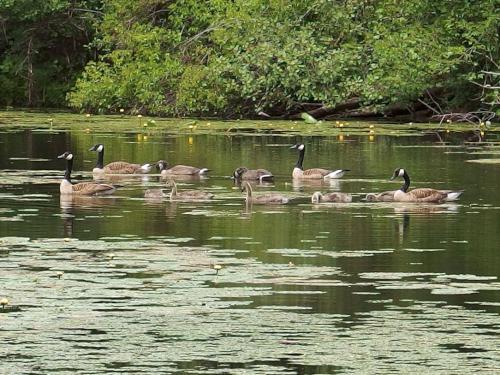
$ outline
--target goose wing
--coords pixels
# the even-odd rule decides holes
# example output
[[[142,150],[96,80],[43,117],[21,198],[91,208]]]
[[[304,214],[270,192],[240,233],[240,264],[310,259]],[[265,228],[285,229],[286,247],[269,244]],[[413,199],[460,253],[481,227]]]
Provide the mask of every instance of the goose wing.
[[[177,165],[167,169],[167,174],[186,175],[192,175],[200,173],[198,172],[202,169],[191,166],[181,165]]]
[[[447,193],[444,193],[438,190],[429,188],[418,188],[410,191],[408,194],[415,198],[416,198],[417,201],[422,202],[439,202],[445,200],[447,196]]]
[[[305,178],[322,178],[331,172],[333,171],[329,170],[328,170],[320,168],[311,168],[313,169],[308,169],[303,171],[303,173],[302,177]]]
[[[73,191],[75,194],[86,195],[98,195],[109,194],[115,191],[115,186],[108,184],[102,184],[91,182],[84,182],[78,183],[73,185]]]
[[[279,194],[265,194],[267,195],[262,195],[254,197],[253,200],[254,203],[269,204],[284,204],[288,203],[289,199],[286,197]]]
[[[116,161],[118,162],[113,162],[108,164],[104,167],[104,171],[107,173],[114,174],[130,174],[139,173],[141,170],[141,165],[137,164],[134,164],[122,161]]]

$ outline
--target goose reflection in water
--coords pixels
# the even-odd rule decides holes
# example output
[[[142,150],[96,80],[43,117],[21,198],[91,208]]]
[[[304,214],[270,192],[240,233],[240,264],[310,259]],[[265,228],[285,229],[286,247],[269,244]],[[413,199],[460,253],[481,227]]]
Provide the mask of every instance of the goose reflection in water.
[[[315,188],[315,190],[327,188],[337,191],[340,191],[341,185],[341,180],[336,179],[318,180],[310,179],[312,180],[302,179],[292,179],[292,187],[294,191],[300,192],[304,190],[304,188]]]
[[[89,208],[100,208],[113,205],[118,200],[112,196],[90,196],[68,195],[60,195],[60,200],[61,216],[63,220],[63,231],[65,237],[73,237],[73,229],[75,213],[76,209],[80,208],[84,209]]]

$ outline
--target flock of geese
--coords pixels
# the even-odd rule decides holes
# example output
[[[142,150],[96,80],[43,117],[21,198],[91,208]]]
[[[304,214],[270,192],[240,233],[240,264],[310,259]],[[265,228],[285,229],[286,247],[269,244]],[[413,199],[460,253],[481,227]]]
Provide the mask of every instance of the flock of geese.
[[[122,161],[117,161],[104,165],[104,144],[95,144],[89,151],[97,152],[97,163],[93,171],[94,177],[98,179],[108,175],[124,175],[149,173],[155,165],[160,172],[161,176],[167,178],[167,187],[170,187],[170,193],[164,193],[162,189],[148,190],[144,193],[146,198],[167,198],[171,200],[209,200],[215,196],[211,193],[199,190],[178,190],[174,178],[181,176],[201,176],[206,174],[210,169],[183,165],[170,166],[166,161],[162,160],[152,164],[135,164]],[[402,168],[396,168],[391,179],[403,178],[404,184],[397,190],[366,194],[366,200],[373,202],[411,202],[440,203],[457,200],[463,191],[443,190],[438,190],[430,188],[420,188],[409,190],[410,178],[406,170]],[[234,172],[232,177],[241,185],[241,191],[246,193],[246,202],[257,204],[287,204],[291,199],[278,193],[269,193],[254,195],[250,181],[257,182],[273,181],[274,175],[266,169],[249,169],[245,167],[238,167]],[[91,181],[72,184],[71,177],[74,155],[68,151],[57,157],[66,160],[66,168],[64,177],[60,184],[60,194],[65,195],[85,195],[90,196],[111,194],[115,192],[116,186],[109,184]],[[304,169],[303,164],[305,153],[305,144],[296,144],[290,148],[298,150],[298,160],[292,171],[293,180],[320,180],[337,179],[344,176],[348,169],[329,170],[320,168]],[[352,202],[352,194],[337,192],[326,193],[315,192],[311,198],[312,203],[317,204],[327,202],[347,203]]]

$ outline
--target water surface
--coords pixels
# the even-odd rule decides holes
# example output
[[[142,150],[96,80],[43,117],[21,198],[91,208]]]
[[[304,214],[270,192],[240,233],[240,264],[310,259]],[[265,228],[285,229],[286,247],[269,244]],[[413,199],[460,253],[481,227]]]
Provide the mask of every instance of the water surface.
[[[149,130],[117,133],[82,129],[56,130],[31,128],[5,129],[0,135],[0,298],[7,297],[11,305],[0,311],[0,358],[4,374],[87,373],[296,374],[343,373],[463,373],[499,371],[500,286],[499,273],[500,165],[493,163],[471,163],[466,161],[498,158],[499,138],[494,133],[477,143],[468,133],[413,136],[370,135],[310,136],[276,133],[254,135],[241,133],[183,134]],[[179,189],[203,189],[216,194],[211,202],[175,202],[143,199],[145,189],[166,188],[157,174],[111,180],[122,187],[112,197],[60,199],[58,186],[65,164],[54,157],[69,149],[75,153],[74,181],[91,179],[96,154],[87,151],[95,142],[106,144],[106,161],[150,162],[160,160],[211,168],[208,179],[179,181]],[[395,167],[407,168],[414,187],[465,189],[460,202],[441,205],[367,203],[361,199],[367,192],[397,189],[401,183],[387,181]],[[241,193],[228,176],[240,165],[270,169],[277,177],[274,184],[254,187],[256,193],[275,190],[294,198],[289,206],[245,206]],[[324,183],[293,183],[289,175],[298,155],[288,147],[299,140],[307,144],[305,167],[351,168],[343,180]],[[310,196],[316,190],[352,192],[353,204],[311,205]]]

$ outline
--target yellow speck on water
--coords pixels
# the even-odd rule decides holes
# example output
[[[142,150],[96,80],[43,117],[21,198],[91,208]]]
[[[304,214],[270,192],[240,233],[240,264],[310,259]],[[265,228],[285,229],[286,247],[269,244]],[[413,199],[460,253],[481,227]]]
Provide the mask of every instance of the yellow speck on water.
[[[343,135],[339,135],[338,138],[339,141],[344,141],[344,136]]]
[[[446,133],[450,133],[450,130],[448,129],[446,129]]]
[[[88,113],[84,116],[89,117],[91,117],[91,115],[92,114]]]
[[[115,254],[113,253],[108,253],[107,256],[109,259],[113,259],[115,256]]]
[[[193,137],[188,137],[188,143],[189,145],[193,145],[194,142]]]
[[[9,300],[8,299],[4,297],[5,298],[0,299],[0,304],[2,307],[3,308],[7,305],[9,304]]]
[[[452,120],[451,119],[447,119],[446,122],[448,123],[452,123]]]
[[[212,124],[209,122],[208,121],[207,126],[210,126]]]
[[[124,113],[125,110],[122,108],[121,107],[119,111],[121,112],[119,113]]]
[[[374,127],[373,123],[372,125],[369,126],[370,129],[373,129]]]
[[[288,264],[289,267],[293,267],[296,265],[294,263],[290,261]]]
[[[216,272],[217,275],[219,271],[223,268],[222,265],[218,264],[214,264],[213,267],[213,268]]]
[[[142,115],[140,114],[136,116],[139,118],[142,118]]]
[[[56,275],[58,278],[59,279],[63,276],[64,272],[60,271],[59,270],[56,274]]]
[[[345,124],[341,123],[340,122],[339,127],[344,127],[344,125]]]
[[[91,130],[90,128],[86,128],[85,130],[88,134]]]
[[[147,141],[148,140],[148,136],[146,135],[144,135],[143,138],[144,141]]]
[[[480,133],[481,136],[484,136],[485,134],[485,132],[481,130]]]
[[[338,125],[341,123],[338,121],[335,122],[337,126]]]
[[[369,132],[370,134],[374,134],[376,132],[374,130],[370,130]]]
[[[67,242],[71,241],[71,238],[64,238],[64,241]]]
[[[375,140],[375,136],[373,135],[369,135],[369,141],[372,142]]]

